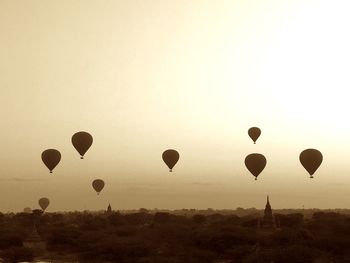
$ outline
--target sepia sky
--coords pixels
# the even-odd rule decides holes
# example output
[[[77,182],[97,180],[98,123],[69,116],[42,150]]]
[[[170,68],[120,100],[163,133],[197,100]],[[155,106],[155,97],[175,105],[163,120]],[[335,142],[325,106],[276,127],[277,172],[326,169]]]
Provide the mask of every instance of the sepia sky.
[[[0,211],[20,211],[25,207],[38,208],[38,198],[47,197],[52,201],[47,211],[90,210],[105,209],[110,201],[113,209],[152,208],[209,208],[264,207],[267,193],[274,208],[350,208],[350,102],[350,34],[349,1],[301,0],[232,0],[228,1],[194,0],[127,0],[121,1],[75,0],[30,1],[16,0],[0,0],[0,118],[1,122],[0,153]],[[312,180],[299,162],[299,153],[306,148],[317,148],[323,153],[324,161]],[[245,156],[253,151],[266,155],[267,166],[256,182],[243,165]],[[82,161],[71,144],[71,136],[78,131],[89,131],[94,137],[94,143]],[[55,148],[62,152],[62,161],[51,175],[41,161],[41,152],[48,148]],[[161,159],[162,152],[170,147],[180,151],[180,160],[171,174]],[[259,126],[263,133],[255,146],[246,132],[250,126]],[[91,181],[98,178],[103,179],[107,184],[99,196],[92,190]]]

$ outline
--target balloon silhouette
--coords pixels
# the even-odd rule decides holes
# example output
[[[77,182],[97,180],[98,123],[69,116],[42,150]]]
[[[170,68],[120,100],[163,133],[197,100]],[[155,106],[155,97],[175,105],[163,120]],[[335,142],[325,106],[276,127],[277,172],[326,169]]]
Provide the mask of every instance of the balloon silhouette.
[[[93,138],[90,134],[86,132],[81,131],[76,133],[72,136],[72,143],[75,149],[77,150],[81,157],[81,159],[84,159],[84,156],[85,154],[91,146],[93,142]]]
[[[50,171],[50,173],[52,173],[53,169],[57,166],[61,159],[61,154],[58,150],[54,149],[48,149],[44,151],[41,156],[43,162]]]
[[[253,141],[254,143],[255,144],[257,140],[260,136],[261,134],[261,130],[257,127],[253,127],[248,130],[248,134]]]
[[[97,193],[98,195],[101,192],[104,187],[105,184],[103,180],[99,179],[97,179],[93,181],[92,184],[92,185],[94,189]]]
[[[321,164],[323,160],[323,157],[321,152],[315,149],[306,149],[300,153],[299,159],[303,167],[306,169],[310,176],[310,178],[313,178],[313,174],[314,174]]]
[[[255,180],[257,180],[258,175],[262,172],[266,165],[267,161],[264,155],[257,153],[253,153],[246,156],[245,160],[245,164],[248,170],[255,176]]]
[[[170,172],[172,172],[172,170],[176,163],[178,162],[179,158],[179,153],[175,150],[171,149],[167,149],[169,150],[164,151],[162,155],[162,158],[165,163],[168,167]]]
[[[44,212],[48,206],[50,202],[48,198],[40,198],[38,202],[40,207],[41,207]]]

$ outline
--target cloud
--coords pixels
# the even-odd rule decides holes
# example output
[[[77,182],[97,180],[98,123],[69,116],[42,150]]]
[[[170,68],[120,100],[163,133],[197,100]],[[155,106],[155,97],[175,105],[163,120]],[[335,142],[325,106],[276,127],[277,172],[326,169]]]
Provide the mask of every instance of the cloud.
[[[343,188],[347,188],[350,186],[343,183],[339,182],[340,183],[329,183],[328,186],[332,187]]]
[[[45,179],[41,178],[27,178],[13,177],[10,177],[6,178],[0,178],[0,181],[5,182],[33,182],[42,181]]]
[[[200,185],[205,186],[209,185],[213,185],[216,183],[208,182],[193,182],[189,184],[194,185]]]

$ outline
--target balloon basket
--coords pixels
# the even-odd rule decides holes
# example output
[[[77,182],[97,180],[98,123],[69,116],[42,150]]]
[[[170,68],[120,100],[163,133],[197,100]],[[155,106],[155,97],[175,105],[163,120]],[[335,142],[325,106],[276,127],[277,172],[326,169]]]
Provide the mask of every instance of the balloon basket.
[[[172,172],[172,169],[170,169],[169,172]]]
[[[84,159],[83,155],[82,157],[81,155],[80,159]]]

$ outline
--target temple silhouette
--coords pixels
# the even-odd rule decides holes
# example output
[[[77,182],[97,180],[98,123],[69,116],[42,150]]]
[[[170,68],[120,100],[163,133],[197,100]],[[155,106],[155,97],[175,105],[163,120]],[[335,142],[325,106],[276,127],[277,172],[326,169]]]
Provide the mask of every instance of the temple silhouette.
[[[24,247],[32,249],[32,250],[37,252],[38,251],[46,250],[46,243],[44,239],[40,236],[38,232],[35,223],[32,230],[32,231],[23,241],[23,245]]]
[[[108,215],[112,214],[113,211],[111,205],[109,204],[105,213]]]
[[[265,206],[264,214],[262,218],[258,218],[258,229],[261,230],[275,230],[280,228],[280,222],[278,218],[277,217],[277,221],[276,218],[273,214],[269,199],[269,197],[267,194],[267,202]]]

